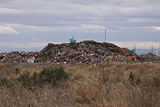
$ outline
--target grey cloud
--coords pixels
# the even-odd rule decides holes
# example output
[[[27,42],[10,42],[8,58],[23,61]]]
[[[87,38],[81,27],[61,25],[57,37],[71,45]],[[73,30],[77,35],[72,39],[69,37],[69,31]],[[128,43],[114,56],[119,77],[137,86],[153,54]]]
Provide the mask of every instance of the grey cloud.
[[[9,24],[14,28],[19,31],[20,29],[20,34],[36,36],[37,32],[33,29],[29,29],[28,25],[29,26],[37,26],[37,29],[48,28],[48,29],[53,28],[70,28],[71,26],[77,28],[81,28],[78,26],[87,25],[103,26],[108,28],[110,33],[113,36],[110,38],[114,39],[118,34],[114,33],[115,31],[121,33],[120,35],[126,39],[131,39],[127,36],[129,35],[128,31],[134,31],[139,32],[143,31],[144,32],[139,34],[144,38],[147,31],[154,31],[153,27],[157,27],[160,26],[160,0],[4,0],[0,0],[0,24]],[[51,32],[39,34],[42,39],[42,34],[48,34],[49,36],[54,35],[59,35],[66,34],[67,30],[63,30],[60,32]],[[74,30],[68,30],[73,35],[79,34],[80,35],[85,33],[83,32],[79,33],[81,30],[79,32]],[[27,27],[16,27],[11,25],[20,24]],[[160,38],[157,36],[159,31],[155,31],[155,34],[158,41]],[[103,30],[102,33],[96,34],[94,38],[98,39],[97,35],[103,35]],[[138,36],[132,39],[138,40]],[[85,35],[94,35],[92,33]],[[87,31],[90,32],[90,30]],[[45,30],[40,30],[43,31]],[[150,39],[145,39],[148,40]]]

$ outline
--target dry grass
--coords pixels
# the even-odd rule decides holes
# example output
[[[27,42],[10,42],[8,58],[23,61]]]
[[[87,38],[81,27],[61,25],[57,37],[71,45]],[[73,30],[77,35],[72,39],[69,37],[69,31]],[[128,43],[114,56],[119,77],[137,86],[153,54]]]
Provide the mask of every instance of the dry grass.
[[[89,65],[73,64],[75,65],[62,65],[64,69],[69,75],[69,79],[67,80],[61,81],[55,86],[46,85],[44,88],[35,88],[35,90],[28,90],[21,85],[21,84],[14,80],[20,74],[26,72],[30,72],[31,74],[35,72],[40,72],[44,68],[54,68],[61,65],[45,64],[19,64],[15,65],[9,64],[0,66],[0,70],[1,78],[6,77],[12,80],[12,86],[8,87],[0,86],[0,106],[3,107],[160,107],[160,63],[132,63],[134,64],[126,63],[110,63],[109,66],[107,64]],[[129,76],[132,71],[134,76],[134,80],[129,79]],[[19,72],[17,74],[16,70],[18,68]]]

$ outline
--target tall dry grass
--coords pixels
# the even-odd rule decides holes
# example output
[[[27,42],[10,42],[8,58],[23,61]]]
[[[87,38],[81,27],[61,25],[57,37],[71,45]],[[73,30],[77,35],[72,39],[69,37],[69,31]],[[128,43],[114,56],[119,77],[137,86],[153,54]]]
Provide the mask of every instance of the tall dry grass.
[[[35,72],[40,72],[44,68],[54,68],[58,65],[48,64],[32,64],[34,65],[26,64],[18,64],[14,66],[9,64],[0,67],[1,78],[4,77],[13,81],[10,81],[12,85],[8,87],[4,86],[0,86],[0,106],[3,107],[160,107],[160,63],[109,63],[111,64],[85,65],[80,64],[68,65],[62,65],[64,69],[69,75],[69,79],[60,81],[55,86],[47,85],[43,88],[39,88],[37,87],[33,90],[29,90],[25,88],[18,82],[13,79],[17,77],[22,73],[29,72],[32,74]],[[135,79],[130,79],[129,74],[133,73]],[[19,70],[17,74],[17,69]]]

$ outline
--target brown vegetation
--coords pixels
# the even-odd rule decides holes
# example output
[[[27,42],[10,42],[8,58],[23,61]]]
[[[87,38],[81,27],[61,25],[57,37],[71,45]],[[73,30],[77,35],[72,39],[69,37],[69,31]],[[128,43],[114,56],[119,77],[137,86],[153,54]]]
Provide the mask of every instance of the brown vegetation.
[[[24,87],[21,83],[16,80],[21,74],[28,72],[32,76],[34,72],[40,73],[44,68],[50,68],[54,69],[60,66],[60,65],[49,64],[19,64],[15,65],[9,64],[1,64],[0,69],[0,76],[1,74],[0,81],[0,106],[3,107],[63,107],[160,107],[160,64],[158,63],[112,63],[108,64],[88,65],[77,64],[67,65],[61,65],[64,69],[65,72],[69,75],[69,79],[65,79],[56,82],[58,83],[54,85],[49,84],[45,84],[44,87],[40,87],[32,86],[35,88],[29,89]]]

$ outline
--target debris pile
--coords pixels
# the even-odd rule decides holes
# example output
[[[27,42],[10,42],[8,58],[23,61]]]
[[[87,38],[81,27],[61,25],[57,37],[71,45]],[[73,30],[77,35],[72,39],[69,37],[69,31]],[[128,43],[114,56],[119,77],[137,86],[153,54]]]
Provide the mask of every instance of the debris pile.
[[[21,52],[15,51],[17,52],[4,53],[0,53],[0,61],[7,63],[30,63],[49,62],[57,64],[79,63],[87,63],[85,64],[93,63],[97,63],[110,61],[123,62],[127,62],[135,60],[133,57],[137,57],[139,61],[140,60],[150,61],[155,60],[160,60],[160,58],[156,56],[150,54],[138,56],[136,55],[128,56],[129,54],[128,55],[129,50],[127,49],[121,48],[111,43],[105,43],[107,42],[100,43],[93,41],[82,41],[84,42],[74,43],[76,42],[70,43],[54,44],[50,43],[43,49],[39,52]]]
[[[38,59],[39,55],[39,52],[24,52],[14,51],[16,52],[4,53],[0,53],[0,59],[2,62],[13,63],[23,63],[28,62],[32,59],[35,60],[33,59]]]
[[[120,48],[117,46],[113,44],[109,43],[100,43],[93,41],[82,41],[84,42],[74,43],[70,43],[56,44],[52,44],[50,43],[40,52],[40,56],[43,61],[57,63],[55,64],[74,63],[80,62],[83,63],[98,63],[102,61],[115,60],[123,60],[124,57],[121,57],[120,59]]]
[[[150,52],[149,53],[140,55],[139,58],[139,60],[144,61],[160,61],[160,57]]]

